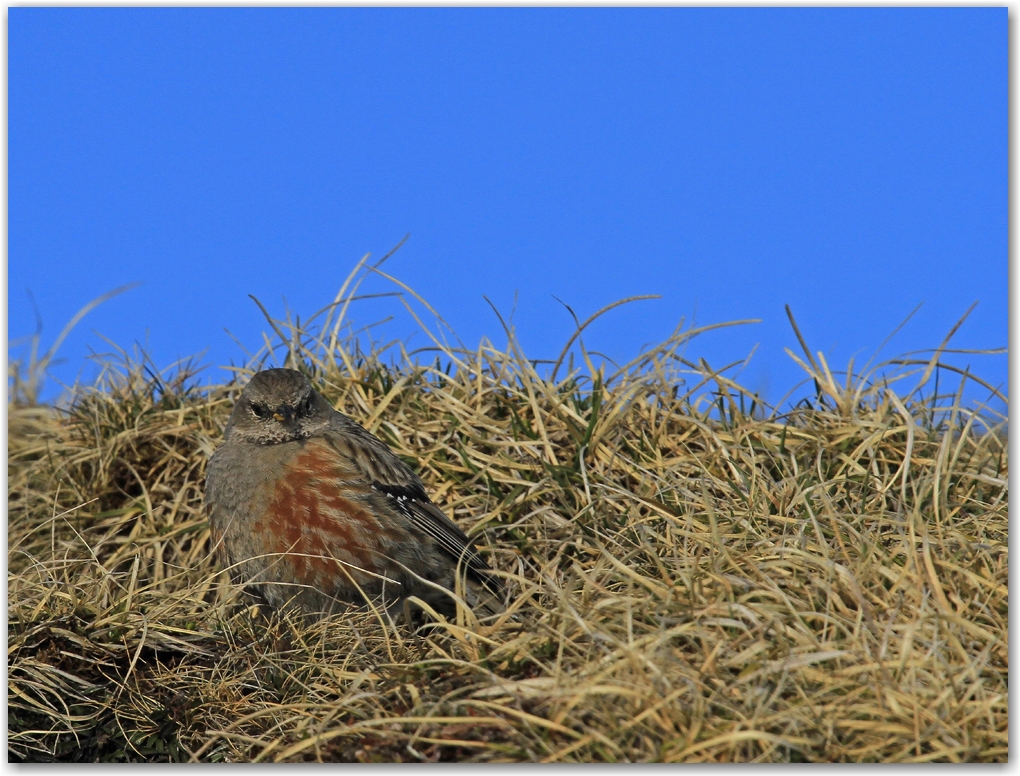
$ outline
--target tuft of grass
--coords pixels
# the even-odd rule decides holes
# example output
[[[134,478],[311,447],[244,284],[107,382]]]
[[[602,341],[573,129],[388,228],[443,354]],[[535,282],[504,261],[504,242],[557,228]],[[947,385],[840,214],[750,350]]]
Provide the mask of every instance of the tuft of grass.
[[[1008,757],[1007,445],[1005,419],[964,404],[968,372],[946,390],[945,343],[932,354],[838,375],[803,343],[801,362],[816,394],[780,414],[721,371],[683,356],[700,330],[684,329],[613,372],[595,365],[578,331],[552,371],[540,373],[506,326],[507,346],[452,347],[418,312],[428,306],[395,278],[397,292],[434,342],[425,366],[400,343],[373,343],[349,325],[348,310],[366,276],[383,272],[362,261],[331,305],[309,320],[271,318],[264,347],[224,385],[200,386],[190,362],[159,372],[140,354],[115,353],[95,387],[78,387],[66,411],[34,403],[30,377],[9,405],[8,642],[8,748],[13,761],[532,761],[553,762],[1006,761]],[[515,591],[511,611],[493,624],[481,625],[466,611],[415,630],[362,610],[312,624],[246,608],[212,560],[202,498],[205,469],[242,383],[257,367],[270,362],[304,369],[328,399],[381,437],[418,470],[434,500],[470,534]]]

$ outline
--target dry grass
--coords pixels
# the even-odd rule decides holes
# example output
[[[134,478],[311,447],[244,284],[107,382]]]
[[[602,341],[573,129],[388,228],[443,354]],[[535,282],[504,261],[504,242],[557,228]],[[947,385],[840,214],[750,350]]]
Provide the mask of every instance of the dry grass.
[[[473,352],[441,345],[444,368],[414,366],[404,352],[389,366],[378,348],[363,352],[345,328],[346,302],[309,323],[276,321],[266,347],[310,372],[325,395],[415,463],[434,499],[486,548],[491,563],[514,576],[516,618],[480,626],[469,613],[415,632],[364,612],[309,625],[246,609],[211,561],[202,501],[205,464],[219,437],[239,384],[196,388],[188,364],[160,375],[140,358],[113,359],[96,389],[78,389],[69,413],[17,400],[9,405],[9,750],[11,760],[158,760],[791,761],[1007,761],[1008,755],[1007,455],[1005,427],[986,430],[962,399],[963,386],[940,396],[933,384],[952,372],[938,360],[885,365],[886,382],[833,376],[822,358],[803,352],[818,395],[779,417],[724,375],[678,356],[696,331],[679,333],[615,374],[597,370],[584,354],[544,379],[512,341],[504,351],[484,343]],[[355,274],[339,298],[352,299],[363,274]]]

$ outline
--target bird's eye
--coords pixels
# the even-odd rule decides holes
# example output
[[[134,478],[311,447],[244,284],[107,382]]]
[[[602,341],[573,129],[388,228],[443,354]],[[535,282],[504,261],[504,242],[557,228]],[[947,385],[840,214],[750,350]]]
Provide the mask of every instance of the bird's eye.
[[[268,409],[264,406],[253,402],[250,406],[251,411],[256,417],[265,419],[268,415]]]

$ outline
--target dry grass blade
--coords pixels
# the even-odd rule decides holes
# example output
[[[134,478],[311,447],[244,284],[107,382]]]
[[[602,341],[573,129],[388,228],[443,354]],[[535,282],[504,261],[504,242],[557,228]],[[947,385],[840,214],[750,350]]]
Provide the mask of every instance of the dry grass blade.
[[[137,281],[116,288],[94,299],[81,308],[65,326],[43,356],[38,356],[41,332],[41,322],[31,340],[32,344],[27,364],[15,361],[9,362],[9,395],[12,401],[18,404],[31,406],[38,402],[42,386],[46,378],[47,371],[65,339],[87,314],[101,304],[119,295],[140,285]]]
[[[559,369],[573,344],[590,324],[606,313],[618,307],[635,301],[659,299],[662,295],[638,295],[618,300],[605,306],[588,317],[583,323],[579,323],[573,311],[568,305],[564,305],[575,321],[576,329],[563,348],[554,364],[549,381],[554,382]]]

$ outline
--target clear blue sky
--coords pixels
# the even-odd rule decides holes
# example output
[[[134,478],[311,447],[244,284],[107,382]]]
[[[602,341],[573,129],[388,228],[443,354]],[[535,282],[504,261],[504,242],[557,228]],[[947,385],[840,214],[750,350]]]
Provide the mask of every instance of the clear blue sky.
[[[311,9],[13,8],[9,10],[9,337],[31,334],[35,319],[26,288],[36,297],[47,343],[83,303],[131,280],[143,284],[94,311],[64,345],[57,377],[73,380],[89,348],[108,350],[96,331],[122,345],[145,340],[159,365],[205,350],[212,366],[243,359],[224,327],[254,348],[266,326],[249,293],[282,314],[282,297],[303,316],[328,303],[353,265],[366,251],[381,256],[408,232],[411,239],[386,267],[432,302],[469,346],[484,335],[503,345],[502,331],[483,294],[507,314],[519,293],[514,321],[528,356],[553,358],[574,328],[556,295],[583,317],[623,295],[658,293],[663,298],[619,309],[589,331],[587,345],[623,360],[670,334],[681,315],[704,324],[751,317],[763,323],[698,338],[687,352],[719,366],[760,346],[742,381],[774,401],[804,375],[782,350],[798,349],[782,307],[789,302],[810,344],[841,368],[853,354],[866,358],[920,301],[925,305],[884,354],[935,347],[972,301],[981,301],[954,344],[972,349],[1007,345],[1007,8]],[[1006,389],[1006,356],[959,356],[954,360]],[[401,315],[387,333],[408,334],[415,325]]]

